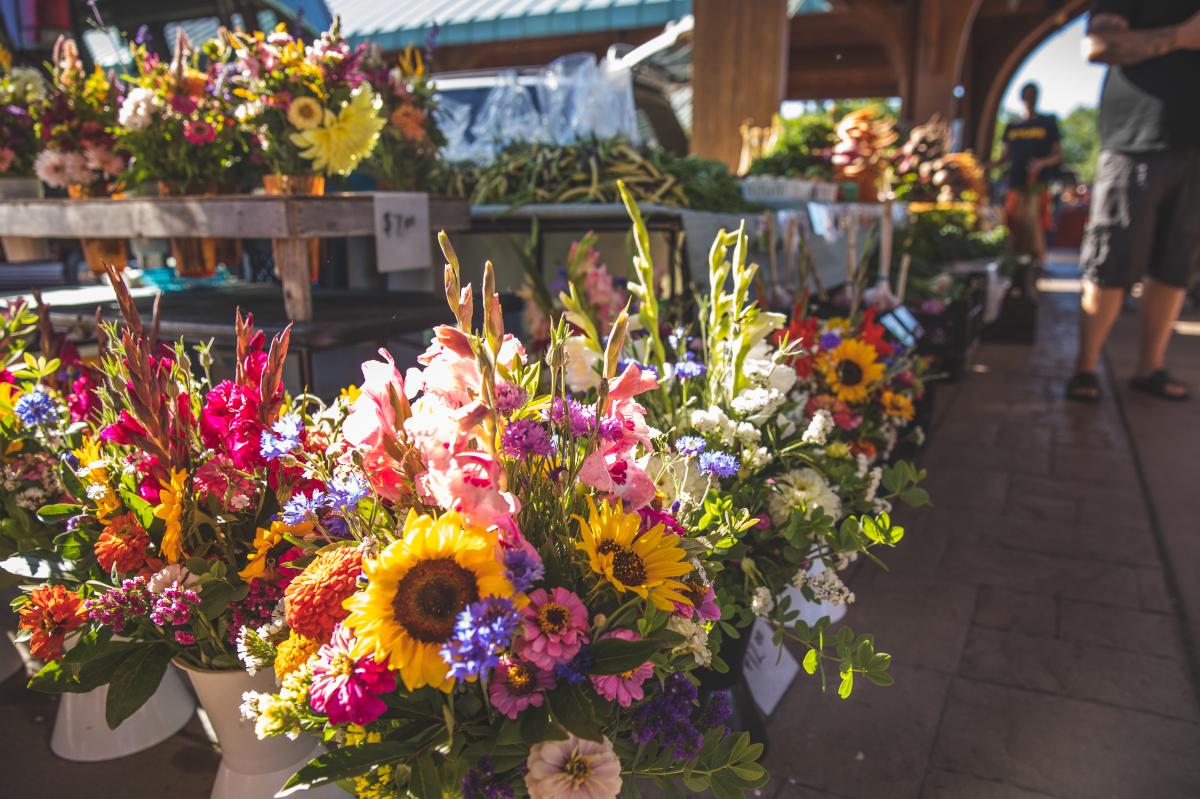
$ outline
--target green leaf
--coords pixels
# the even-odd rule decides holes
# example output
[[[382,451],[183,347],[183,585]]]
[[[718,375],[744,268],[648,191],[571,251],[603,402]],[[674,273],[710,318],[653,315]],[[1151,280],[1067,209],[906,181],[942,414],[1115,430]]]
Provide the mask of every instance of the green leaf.
[[[396,762],[416,752],[416,741],[400,741],[388,740],[379,742],[336,748],[313,759],[291,777],[277,796],[286,796],[296,792],[364,774],[376,765]]]
[[[417,761],[412,776],[410,789],[418,799],[442,799],[443,794],[441,776],[432,752],[425,752]]]
[[[30,679],[29,688],[44,693],[85,693],[107,683],[117,666],[140,645],[131,642],[111,640],[111,630],[90,630],[80,637],[74,646],[60,660],[48,663]]]
[[[601,742],[603,736],[595,717],[594,710],[585,695],[576,687],[565,683],[549,694],[551,710],[555,718],[562,727],[580,738]]]
[[[814,674],[816,672],[819,660],[818,654],[816,649],[809,649],[803,659],[802,664],[805,671],[810,675]]]
[[[10,556],[0,563],[0,569],[16,576],[41,581],[56,579],[61,579],[72,572],[73,567],[71,563],[60,558],[54,553],[42,550],[34,550]]]
[[[628,640],[612,637],[599,640],[589,648],[593,661],[588,674],[601,675],[617,675],[636,668],[648,660],[665,645],[658,638],[646,638],[639,640]]]
[[[115,729],[145,703],[157,689],[173,655],[170,648],[163,644],[140,645],[116,667],[109,682],[105,711],[106,721],[110,729]]]
[[[850,695],[853,689],[854,673],[852,670],[844,670],[841,675],[841,682],[839,686],[838,693],[840,698],[845,699]]]
[[[36,515],[39,520],[46,523],[54,523],[79,514],[83,509],[81,505],[66,503],[58,503],[43,506],[37,510]]]

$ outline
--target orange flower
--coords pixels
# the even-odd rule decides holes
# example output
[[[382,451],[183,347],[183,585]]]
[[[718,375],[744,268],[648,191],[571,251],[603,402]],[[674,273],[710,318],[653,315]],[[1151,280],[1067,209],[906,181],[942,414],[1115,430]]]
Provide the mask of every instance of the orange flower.
[[[101,567],[106,572],[111,572],[115,566],[119,575],[135,571],[145,563],[146,550],[150,542],[149,537],[134,513],[130,512],[116,517],[109,522],[94,545],[94,551]]]
[[[323,642],[300,635],[293,630],[286,639],[278,645],[274,665],[274,670],[277,678],[281,683],[283,678],[300,668],[321,648]]]
[[[355,547],[341,547],[320,553],[288,586],[285,592],[285,618],[288,625],[297,634],[322,641],[328,641],[336,624],[347,617],[348,611],[342,607],[343,601],[355,593],[359,576],[362,571],[362,554]]]
[[[65,635],[83,624],[86,618],[81,597],[58,584],[38,586],[31,592],[28,603],[19,610],[19,627],[32,633],[30,640],[30,652],[36,658],[48,661],[56,660],[61,657]]]
[[[849,447],[851,452],[855,455],[862,455],[873,461],[877,454],[877,449],[874,443],[866,439],[858,439],[860,440],[850,442]]]
[[[426,118],[425,113],[420,109],[412,105],[403,104],[396,107],[389,116],[391,125],[398,128],[406,139],[418,142],[423,141],[426,136],[425,124]]]

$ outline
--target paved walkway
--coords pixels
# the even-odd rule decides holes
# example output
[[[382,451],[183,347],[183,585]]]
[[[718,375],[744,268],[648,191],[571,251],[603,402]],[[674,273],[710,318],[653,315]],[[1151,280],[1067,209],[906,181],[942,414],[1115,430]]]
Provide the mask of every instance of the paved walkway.
[[[1072,266],[1052,267],[1036,346],[989,344],[979,348],[972,373],[939,394],[939,418],[924,460],[935,508],[904,516],[910,535],[889,560],[891,574],[864,569],[853,585],[860,602],[845,620],[854,628],[876,632],[878,646],[893,653],[896,684],[886,690],[867,686],[844,702],[801,685],[794,686],[771,721],[773,747],[767,764],[776,778],[763,794],[778,799],[908,799],[1102,799],[1170,799],[1200,796],[1200,722],[1193,668],[1184,641],[1198,641],[1196,628],[1185,633],[1178,602],[1200,621],[1200,534],[1194,500],[1200,477],[1200,401],[1169,407],[1108,388],[1106,401],[1093,408],[1064,402],[1060,394],[1074,353],[1077,295]],[[1173,349],[1174,360],[1190,363],[1193,386],[1200,392],[1200,335],[1180,336]],[[1130,348],[1122,341],[1109,357],[1122,384],[1132,368]],[[1127,313],[1116,336],[1132,337],[1137,320]],[[1121,415],[1128,417],[1142,447],[1135,453]],[[1151,480],[1150,500],[1143,489],[1142,474]]]

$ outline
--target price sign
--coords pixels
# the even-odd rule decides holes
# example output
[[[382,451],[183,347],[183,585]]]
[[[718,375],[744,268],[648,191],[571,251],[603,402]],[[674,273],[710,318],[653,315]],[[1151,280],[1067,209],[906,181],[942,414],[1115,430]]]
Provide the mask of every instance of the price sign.
[[[373,194],[375,203],[374,211],[377,267],[381,273],[431,268],[432,263],[429,200],[429,194],[417,192],[382,192]]]
[[[799,672],[799,664],[786,647],[774,646],[771,626],[762,619],[757,619],[749,632],[751,637],[744,662],[745,681],[756,703],[766,716],[770,716]]]

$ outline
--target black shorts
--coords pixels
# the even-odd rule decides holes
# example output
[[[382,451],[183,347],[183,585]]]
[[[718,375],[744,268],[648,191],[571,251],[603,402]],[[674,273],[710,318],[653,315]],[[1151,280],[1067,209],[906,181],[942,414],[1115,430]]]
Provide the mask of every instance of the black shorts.
[[[1200,149],[1131,153],[1103,150],[1099,156],[1089,217],[1081,252],[1081,264],[1086,278],[1103,287],[1127,288],[1147,274],[1163,284],[1184,288],[1200,261]]]

